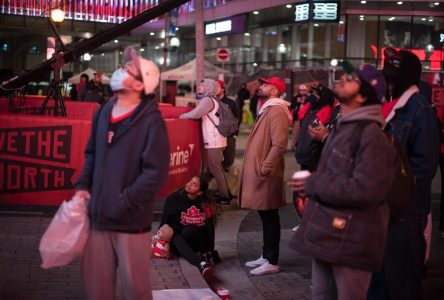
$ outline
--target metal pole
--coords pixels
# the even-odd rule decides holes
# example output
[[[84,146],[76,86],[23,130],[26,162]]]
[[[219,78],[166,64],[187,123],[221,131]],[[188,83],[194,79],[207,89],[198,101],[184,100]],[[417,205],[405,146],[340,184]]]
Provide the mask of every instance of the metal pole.
[[[202,0],[195,0],[196,10],[196,23],[195,27],[196,47],[196,87],[204,78],[204,31],[203,17]]]

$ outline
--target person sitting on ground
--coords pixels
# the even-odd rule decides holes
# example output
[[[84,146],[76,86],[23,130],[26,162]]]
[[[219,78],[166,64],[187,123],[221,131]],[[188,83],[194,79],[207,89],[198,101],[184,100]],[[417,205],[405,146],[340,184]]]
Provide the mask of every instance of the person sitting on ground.
[[[204,277],[210,276],[212,263],[221,261],[218,254],[214,249],[215,235],[213,211],[210,206],[206,193],[208,188],[208,183],[202,176],[193,176],[189,182],[182,188],[167,197],[163,210],[160,226],[167,224],[175,231],[171,243],[171,251],[181,256],[191,264],[197,266]]]

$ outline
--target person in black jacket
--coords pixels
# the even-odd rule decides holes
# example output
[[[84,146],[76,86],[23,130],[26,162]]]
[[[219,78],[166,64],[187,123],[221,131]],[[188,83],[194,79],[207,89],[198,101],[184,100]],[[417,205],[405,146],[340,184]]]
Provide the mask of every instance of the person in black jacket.
[[[217,80],[218,88],[218,92],[217,90],[216,96],[220,101],[227,105],[228,105],[234,116],[238,121],[238,126],[240,126],[241,120],[240,113],[239,109],[234,100],[226,96],[225,83],[221,80]],[[230,166],[234,163],[236,146],[236,140],[239,130],[236,133],[228,137],[227,138],[227,145],[223,152],[223,157],[222,166],[226,173]]]
[[[77,101],[96,102],[102,104],[108,101],[110,97],[108,89],[102,82],[102,73],[96,71],[92,80],[91,80],[77,92]]]
[[[213,211],[209,205],[206,193],[208,187],[208,183],[202,176],[194,176],[185,186],[167,197],[163,210],[160,226],[167,224],[175,231],[171,241],[172,251],[184,257],[189,263],[197,267],[204,277],[211,273],[211,263],[219,260],[218,252],[214,250],[215,232],[213,218]]]
[[[126,61],[125,65],[114,72],[111,79],[111,87],[117,96],[100,107],[95,114],[88,143],[85,150],[85,164],[76,184],[76,196],[88,202],[88,212],[91,229],[84,249],[82,263],[82,274],[87,299],[115,299],[117,271],[119,279],[121,292],[129,299],[152,299],[151,282],[151,260],[150,253],[147,249],[151,243],[151,232],[154,198],[166,181],[169,167],[170,151],[166,126],[156,103],[154,92],[159,82],[160,76],[159,70],[153,62],[139,57],[133,48],[127,48],[124,55]]]
[[[246,86],[246,83],[242,83],[241,86],[241,87],[237,93],[237,99],[240,111],[242,111],[245,101],[246,99],[247,101],[250,97],[250,93]]]

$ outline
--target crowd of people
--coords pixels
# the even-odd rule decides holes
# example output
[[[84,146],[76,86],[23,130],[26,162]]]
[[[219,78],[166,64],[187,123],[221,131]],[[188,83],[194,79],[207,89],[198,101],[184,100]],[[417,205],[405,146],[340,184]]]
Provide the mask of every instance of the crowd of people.
[[[204,277],[209,276],[213,265],[221,260],[215,246],[215,230],[216,206],[230,204],[235,197],[239,207],[257,211],[262,224],[263,234],[262,256],[246,263],[251,275],[258,276],[280,272],[279,249],[281,230],[279,211],[286,203],[285,195],[286,183],[294,192],[294,197],[306,197],[307,201],[300,224],[290,243],[291,248],[313,258],[312,273],[312,299],[421,299],[421,277],[426,255],[424,232],[430,212],[431,184],[439,163],[441,130],[436,111],[426,93],[420,89],[421,63],[414,53],[388,48],[382,72],[367,64],[355,67],[343,62],[344,73],[332,90],[322,85],[300,84],[292,101],[283,100],[287,86],[280,77],[260,78],[253,99],[254,121],[246,145],[237,196],[232,194],[227,183],[226,171],[233,165],[238,132],[226,137],[218,131],[220,105],[227,105],[241,123],[241,113],[250,95],[244,84],[234,100],[227,97],[224,82],[205,78],[198,86],[199,105],[179,118],[201,120],[206,171],[192,177],[184,186],[166,198],[160,225],[172,227],[171,251],[198,268]],[[156,105],[154,93],[159,83],[159,71],[154,63],[139,56],[131,47],[124,51],[125,65],[113,73],[109,84],[115,97],[105,102],[94,116],[91,133],[85,152],[85,164],[76,184],[76,196],[88,200],[88,211],[91,222],[91,232],[86,245],[82,263],[82,272],[87,296],[91,299],[114,299],[117,271],[121,284],[121,292],[131,299],[152,299],[150,281],[150,251],[154,195],[159,191],[166,179],[169,161],[169,146],[165,124]],[[408,213],[401,217],[391,215],[386,197],[397,175],[401,156],[386,136],[392,136],[400,145],[415,176],[413,201],[408,204]],[[289,128],[292,128],[291,146],[301,170],[307,171],[308,176],[294,178],[284,183],[285,156],[288,146]],[[211,195],[208,190],[209,180],[214,178],[218,191]],[[78,93],[88,85],[86,80]]]

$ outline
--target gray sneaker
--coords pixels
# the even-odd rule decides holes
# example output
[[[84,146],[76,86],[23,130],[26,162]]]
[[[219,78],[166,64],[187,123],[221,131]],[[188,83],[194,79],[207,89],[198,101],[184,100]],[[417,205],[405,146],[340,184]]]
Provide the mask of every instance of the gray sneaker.
[[[252,275],[259,275],[272,274],[280,272],[280,269],[278,265],[273,265],[266,261],[265,263],[258,267],[251,270],[250,273]]]
[[[261,257],[253,261],[249,261],[245,263],[245,266],[252,268],[253,268],[263,265],[266,261],[268,264],[268,260],[263,258],[262,254]]]

